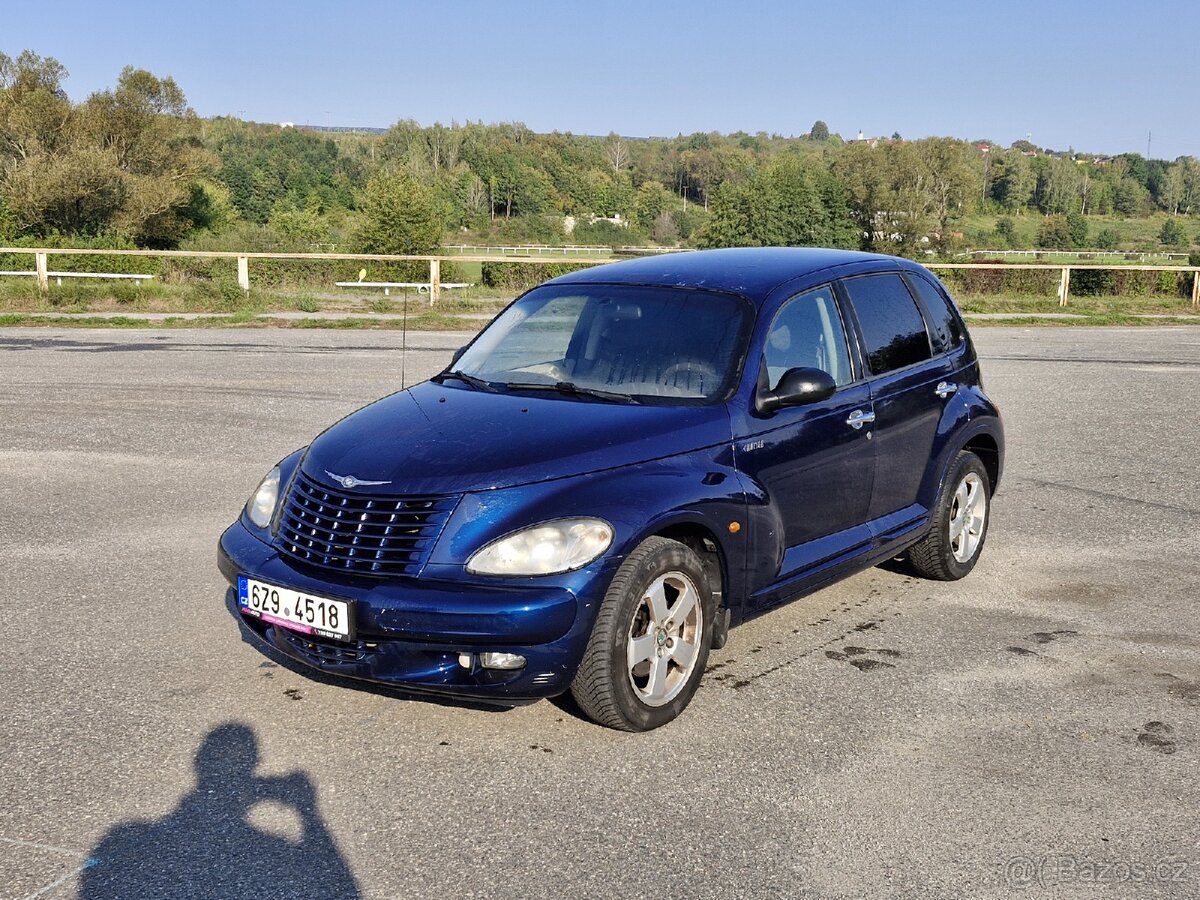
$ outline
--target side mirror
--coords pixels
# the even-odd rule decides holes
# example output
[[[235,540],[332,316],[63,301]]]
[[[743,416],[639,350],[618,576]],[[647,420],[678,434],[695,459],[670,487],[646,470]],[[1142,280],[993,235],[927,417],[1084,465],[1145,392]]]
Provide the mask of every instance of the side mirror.
[[[776,390],[759,392],[756,402],[757,408],[760,413],[770,414],[783,407],[796,406],[822,401],[832,396],[836,390],[836,385],[831,375],[820,369],[805,367],[797,367],[785,371]]]
[[[463,346],[454,351],[451,361],[450,365],[453,366],[462,356],[467,348]]]

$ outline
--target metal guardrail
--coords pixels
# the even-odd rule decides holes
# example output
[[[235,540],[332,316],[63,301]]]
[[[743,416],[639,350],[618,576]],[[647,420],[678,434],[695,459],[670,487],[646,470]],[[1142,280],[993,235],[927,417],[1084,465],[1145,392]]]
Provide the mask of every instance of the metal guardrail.
[[[48,290],[50,274],[46,260],[53,255],[88,256],[132,256],[169,258],[236,259],[238,285],[247,293],[250,289],[249,262],[253,259],[344,260],[392,262],[426,262],[430,267],[429,290],[431,306],[439,300],[441,287],[440,266],[442,262],[469,262],[526,263],[542,265],[568,263],[583,265],[598,265],[609,260],[583,256],[572,257],[496,255],[417,255],[260,252],[41,248],[0,248],[0,254],[26,254],[35,256],[35,273],[41,290]],[[1191,304],[1200,307],[1200,267],[1188,266],[1033,263],[925,263],[928,269],[1033,270],[1058,270],[1061,274],[1058,294],[1060,306],[1068,306],[1071,272],[1077,270],[1147,271],[1193,274]],[[55,273],[71,275],[83,273]]]

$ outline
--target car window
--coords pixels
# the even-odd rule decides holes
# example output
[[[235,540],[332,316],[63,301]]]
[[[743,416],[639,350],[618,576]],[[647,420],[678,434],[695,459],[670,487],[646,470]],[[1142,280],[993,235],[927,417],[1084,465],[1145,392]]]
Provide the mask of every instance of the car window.
[[[542,305],[522,305],[523,318],[505,333],[505,340],[496,342],[490,349],[490,364],[494,369],[515,372],[564,359],[587,300],[584,296],[554,296]],[[486,343],[487,334],[482,340]]]
[[[924,321],[911,294],[898,274],[887,273],[847,279],[844,284],[853,304],[864,340],[864,351],[871,371],[878,375],[904,367],[931,357],[931,348]]]
[[[797,367],[812,367],[828,372],[839,387],[853,381],[843,323],[830,289],[826,286],[807,292],[789,300],[778,312],[767,334],[764,350],[770,388],[775,389],[786,370]]]
[[[952,306],[952,301],[925,278],[918,275],[910,275],[908,280],[925,308],[936,353],[945,352],[960,345],[964,339],[961,321]]]
[[[620,285],[547,285],[530,292],[502,313],[466,351],[455,366],[466,373],[513,390],[566,383],[578,388],[633,395],[641,400],[696,402],[712,400],[728,392],[738,373],[748,339],[752,309],[746,302],[733,296],[706,291]]]

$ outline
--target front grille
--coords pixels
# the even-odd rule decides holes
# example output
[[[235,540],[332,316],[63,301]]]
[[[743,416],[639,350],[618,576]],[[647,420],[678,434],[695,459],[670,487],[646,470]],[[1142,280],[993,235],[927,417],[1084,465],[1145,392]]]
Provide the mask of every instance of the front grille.
[[[426,560],[445,522],[458,500],[458,496],[376,496],[324,486],[299,471],[280,514],[276,542],[283,553],[300,561],[325,568],[374,575],[397,575],[414,574]]]

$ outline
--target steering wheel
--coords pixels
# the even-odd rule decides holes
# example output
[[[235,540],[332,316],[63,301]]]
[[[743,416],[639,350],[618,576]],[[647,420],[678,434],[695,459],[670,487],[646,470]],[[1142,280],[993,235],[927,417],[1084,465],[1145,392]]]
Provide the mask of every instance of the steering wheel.
[[[704,380],[715,379],[719,376],[715,366],[704,360],[695,359],[676,362],[663,371],[660,382],[671,383],[681,373],[687,373],[689,377],[698,376]]]

